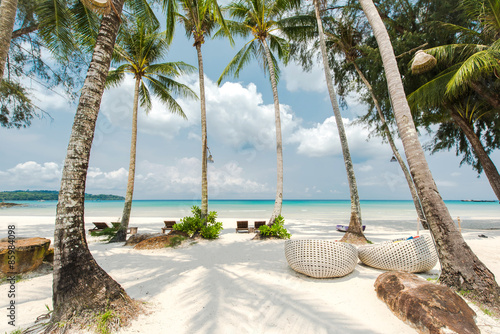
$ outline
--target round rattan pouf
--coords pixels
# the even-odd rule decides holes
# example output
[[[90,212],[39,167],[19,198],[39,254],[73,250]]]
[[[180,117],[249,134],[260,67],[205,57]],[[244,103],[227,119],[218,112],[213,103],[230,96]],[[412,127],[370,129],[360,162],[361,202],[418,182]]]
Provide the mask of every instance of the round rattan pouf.
[[[396,270],[414,273],[427,271],[431,269],[436,265],[438,258],[434,244],[431,237],[425,235],[410,240],[400,239],[384,242],[378,244],[362,246],[358,248],[359,259],[365,264],[372,267],[385,270]]]
[[[302,240],[287,240],[285,243],[285,255],[289,265],[294,270],[300,273],[316,278],[329,278],[345,276],[353,271],[358,261],[357,254],[357,250],[355,246],[346,243],[323,240],[311,240],[306,239]]]

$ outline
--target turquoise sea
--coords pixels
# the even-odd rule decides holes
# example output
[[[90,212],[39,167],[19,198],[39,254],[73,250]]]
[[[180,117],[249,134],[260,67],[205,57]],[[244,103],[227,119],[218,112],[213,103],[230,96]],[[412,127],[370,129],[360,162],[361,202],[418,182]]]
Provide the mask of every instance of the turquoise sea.
[[[334,221],[340,223],[348,223],[350,211],[350,201],[346,200],[284,200],[283,204],[282,215],[287,219]],[[416,214],[412,201],[402,200],[362,200],[361,205],[363,223],[370,224],[376,224],[380,223],[394,225],[416,222]],[[445,201],[450,214],[455,220],[460,217],[463,228],[500,228],[500,206],[498,202],[477,202]],[[274,206],[274,200],[209,200],[209,210],[218,212],[218,218],[253,219],[268,219]],[[158,217],[179,219],[190,214],[190,208],[194,205],[200,205],[200,201],[186,200],[133,200],[132,217]],[[55,216],[57,201],[17,201],[21,206],[0,209],[0,216]],[[85,217],[120,217],[123,207],[123,201],[87,201],[85,209]]]

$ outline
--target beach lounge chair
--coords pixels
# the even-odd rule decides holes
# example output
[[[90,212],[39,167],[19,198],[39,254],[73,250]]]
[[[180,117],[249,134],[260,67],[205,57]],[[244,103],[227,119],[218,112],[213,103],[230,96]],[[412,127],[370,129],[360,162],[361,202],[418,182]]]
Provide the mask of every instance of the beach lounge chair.
[[[357,248],[351,244],[340,242],[329,241],[327,240],[304,239],[302,240],[287,240],[285,243],[285,255],[288,263],[293,270],[311,277],[318,278],[326,278],[341,277],[347,275],[353,271],[358,261]]]
[[[403,271],[413,273],[423,272],[431,270],[436,264],[438,260],[437,253],[432,238],[426,235],[422,236],[398,239],[377,244],[361,246],[358,249],[359,258],[364,264],[378,269]]]
[[[240,231],[246,231],[248,234],[250,231],[248,225],[248,221],[237,221],[237,225],[236,232],[237,233]]]
[[[164,221],[165,227],[162,227],[162,232],[164,235],[166,231],[169,230],[173,230],[173,227],[176,223],[176,221]]]
[[[266,221],[255,221],[254,226],[256,234],[259,230],[259,227],[265,225],[266,225]]]
[[[105,229],[106,228],[111,228],[106,224],[108,223],[102,222],[93,222],[94,226],[94,228],[93,229],[89,229],[89,233],[92,232],[101,231]]]

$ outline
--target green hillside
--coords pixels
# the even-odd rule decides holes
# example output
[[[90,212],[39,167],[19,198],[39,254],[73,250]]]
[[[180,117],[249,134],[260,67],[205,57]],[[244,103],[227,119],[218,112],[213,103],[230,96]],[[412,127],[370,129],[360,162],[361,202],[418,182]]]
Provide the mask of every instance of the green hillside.
[[[58,191],[42,190],[37,190],[33,191],[27,190],[18,190],[14,191],[6,191],[0,192],[0,201],[18,201],[41,200],[58,200]],[[95,195],[89,194],[85,194],[85,200],[124,200],[124,197],[120,196],[103,194]]]

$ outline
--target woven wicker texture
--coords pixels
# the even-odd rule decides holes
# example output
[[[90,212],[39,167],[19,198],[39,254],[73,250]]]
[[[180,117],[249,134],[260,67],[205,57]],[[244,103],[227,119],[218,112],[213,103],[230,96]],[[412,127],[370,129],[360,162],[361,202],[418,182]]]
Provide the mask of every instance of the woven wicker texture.
[[[328,278],[345,276],[353,271],[358,261],[357,254],[357,250],[355,246],[346,243],[323,240],[287,240],[285,243],[285,256],[291,268],[300,273],[316,278]]]
[[[360,246],[358,250],[359,259],[365,264],[372,267],[385,270],[397,270],[414,273],[427,271],[433,268],[436,264],[438,259],[435,247],[431,237],[423,235],[418,238],[408,240],[402,239],[395,240],[372,245]]]
[[[436,58],[433,56],[428,54],[421,50],[419,50],[416,54],[412,63],[411,68],[413,74],[420,74],[425,72],[431,69],[436,66],[437,62]]]

